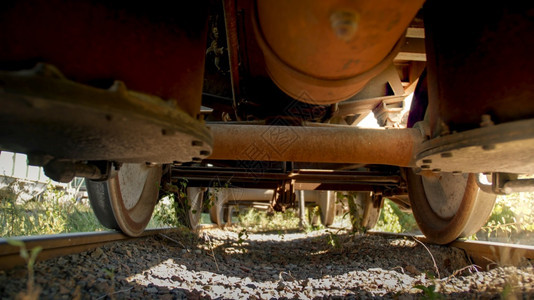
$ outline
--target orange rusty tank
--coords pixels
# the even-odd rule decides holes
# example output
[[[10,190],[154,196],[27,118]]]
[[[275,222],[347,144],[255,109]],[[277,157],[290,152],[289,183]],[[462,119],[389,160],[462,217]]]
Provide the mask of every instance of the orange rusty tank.
[[[328,104],[335,103],[348,99],[362,89],[367,82],[391,64],[401,44],[404,33],[410,22],[423,4],[424,0],[368,1],[311,1],[259,0],[256,5],[256,12],[253,23],[257,39],[265,57],[267,71],[279,88],[295,99],[312,104]]]

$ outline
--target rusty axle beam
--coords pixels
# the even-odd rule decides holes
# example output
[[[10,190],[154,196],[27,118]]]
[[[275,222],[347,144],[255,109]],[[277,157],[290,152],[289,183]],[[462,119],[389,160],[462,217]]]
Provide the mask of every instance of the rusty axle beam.
[[[214,137],[213,153],[208,159],[267,161],[321,162],[330,163],[358,163],[391,165],[407,167],[414,166],[414,149],[424,141],[419,129],[391,129],[387,130],[375,129],[363,129],[343,126],[325,127],[265,126],[209,124]]]

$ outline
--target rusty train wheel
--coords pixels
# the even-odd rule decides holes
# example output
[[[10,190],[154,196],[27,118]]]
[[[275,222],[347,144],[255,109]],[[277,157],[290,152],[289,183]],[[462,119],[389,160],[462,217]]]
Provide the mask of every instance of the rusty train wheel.
[[[348,201],[351,223],[353,227],[353,231],[365,231],[373,228],[376,224],[378,220],[380,215],[380,211],[383,203],[381,197],[378,199],[374,199],[373,195],[369,192],[357,192],[347,196]]]
[[[178,214],[183,215],[188,219],[182,221],[187,227],[193,230],[197,230],[201,222],[202,213],[204,205],[204,196],[207,189],[202,187],[187,187],[187,201],[185,206],[188,211],[184,214]],[[184,201],[181,198],[180,201]]]
[[[448,173],[417,175],[411,170],[407,170],[407,177],[408,187],[413,214],[422,233],[434,243],[443,244],[449,243],[460,237],[466,237],[476,233],[487,220],[491,213],[497,196],[482,192],[476,183],[475,174],[467,174],[459,175]]]
[[[120,230],[125,234],[131,236],[138,236],[143,232],[151,218],[153,211],[158,199],[159,185],[162,174],[162,170],[161,166],[149,166],[142,164],[124,163],[118,171],[113,171],[109,179],[105,181],[95,181],[87,180],[86,184],[91,205],[99,221],[107,228]]]

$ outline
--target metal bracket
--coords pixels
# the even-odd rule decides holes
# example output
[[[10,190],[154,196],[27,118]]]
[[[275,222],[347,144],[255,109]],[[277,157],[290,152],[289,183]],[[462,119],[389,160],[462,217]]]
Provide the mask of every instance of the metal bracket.
[[[518,174],[502,173],[493,173],[491,182],[488,181],[486,175],[480,174],[477,177],[477,184],[483,192],[495,194],[500,195],[505,195],[518,192],[534,192],[534,179],[518,179]]]
[[[295,190],[294,187],[295,180],[284,180],[277,188],[273,196],[273,200],[270,206],[276,211],[282,211],[282,213],[286,209],[290,207],[294,207],[296,204]]]

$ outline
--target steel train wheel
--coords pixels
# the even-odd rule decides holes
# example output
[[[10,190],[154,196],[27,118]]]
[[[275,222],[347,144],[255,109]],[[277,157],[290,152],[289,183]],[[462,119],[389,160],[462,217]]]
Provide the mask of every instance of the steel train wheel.
[[[145,164],[124,163],[118,171],[113,171],[108,180],[104,181],[97,181],[87,180],[86,183],[90,202],[94,212],[101,224],[108,228],[122,231],[125,234],[131,236],[138,236],[143,232],[151,218],[153,211],[158,199],[159,189],[159,185],[162,174],[162,170],[161,166],[148,166]]]
[[[442,172],[435,174],[431,172],[426,172],[421,176],[415,174],[413,170],[406,169],[407,186],[413,214],[420,229],[425,236],[433,242],[441,244],[446,244],[458,238],[472,235],[482,227],[491,213],[497,196],[482,192],[476,183],[476,174],[466,174],[458,175]],[[408,121],[408,127],[413,127],[415,123],[424,119],[428,104],[428,91],[426,71],[422,74],[415,91]]]
[[[185,206],[187,209],[186,215],[187,220],[183,220],[187,227],[193,230],[197,230],[200,224],[203,209],[204,197],[205,193],[207,189],[202,187],[187,187],[187,202]]]
[[[227,224],[231,224],[232,222],[231,218],[233,213],[233,206],[229,205],[230,206],[225,206],[221,204],[222,205],[215,206],[215,205],[211,207],[210,212],[210,218],[211,222],[216,224],[219,226],[223,226]]]
[[[332,191],[316,191],[319,195],[318,205],[320,209],[320,216],[321,222],[325,227],[331,226],[334,222],[336,209],[335,205],[336,199],[336,192]]]
[[[354,232],[365,231],[371,229],[375,226],[379,218],[382,204],[382,200],[374,201],[372,194],[369,192],[358,192],[347,196],[349,208],[350,217],[352,226]]]
[[[226,223],[225,216],[225,208],[224,206],[227,201],[228,197],[228,193],[227,189],[210,189],[210,193],[213,193],[212,201],[210,209],[210,218],[211,222],[217,224],[218,226],[222,226]]]
[[[457,175],[450,173],[427,174],[423,176],[416,175],[412,170],[407,170],[407,177],[408,187],[413,214],[422,233],[434,243],[443,244],[451,242],[460,237],[466,237],[476,233],[487,220],[491,213],[496,199],[496,195],[482,192],[476,183],[475,174],[469,174]]]

